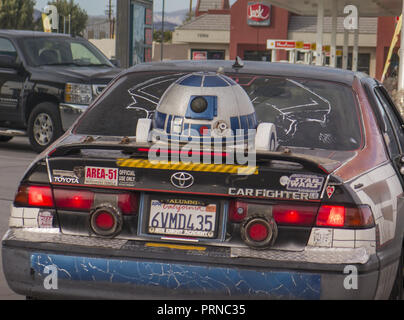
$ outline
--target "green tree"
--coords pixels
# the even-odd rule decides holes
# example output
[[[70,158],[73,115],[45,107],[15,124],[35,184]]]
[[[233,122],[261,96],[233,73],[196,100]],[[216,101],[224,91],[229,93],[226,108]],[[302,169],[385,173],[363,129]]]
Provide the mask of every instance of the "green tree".
[[[22,29],[30,30],[34,29],[34,19],[33,17],[35,1],[33,0],[0,0],[0,29],[15,29],[24,30]]]
[[[64,17],[66,18],[66,34],[69,30],[69,13],[70,15],[70,30],[72,35],[82,35],[85,29],[87,24],[88,16],[85,10],[84,10],[77,4],[72,0],[55,0],[47,3],[50,5],[55,5],[58,11],[59,17],[59,33],[64,31],[65,22]]]
[[[161,40],[162,30],[155,30],[153,34],[153,40],[159,43],[161,43]],[[172,38],[172,31],[167,31],[169,30],[165,31],[164,32],[164,42],[171,42]]]

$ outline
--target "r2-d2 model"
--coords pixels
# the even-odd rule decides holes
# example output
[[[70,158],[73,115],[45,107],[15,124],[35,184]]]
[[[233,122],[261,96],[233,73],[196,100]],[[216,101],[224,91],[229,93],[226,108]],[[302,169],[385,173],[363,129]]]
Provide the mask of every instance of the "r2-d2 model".
[[[270,123],[264,123],[258,124],[254,108],[250,99],[242,87],[229,77],[221,74],[201,72],[187,75],[174,82],[163,95],[155,111],[154,119],[139,119],[136,136],[137,142],[142,143],[153,141],[155,137],[183,142],[195,142],[199,143],[221,139],[224,143],[230,138],[237,143],[241,141],[252,142],[256,150],[271,151],[276,150],[278,146],[275,125]]]

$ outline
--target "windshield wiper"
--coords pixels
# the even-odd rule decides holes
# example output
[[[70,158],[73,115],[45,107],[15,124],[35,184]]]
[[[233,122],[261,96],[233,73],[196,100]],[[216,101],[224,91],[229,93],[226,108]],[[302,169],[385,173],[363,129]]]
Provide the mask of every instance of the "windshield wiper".
[[[58,62],[54,63],[49,63],[41,64],[41,66],[71,66],[88,67],[97,67],[102,66],[113,67],[110,65],[105,63],[97,64],[85,64],[73,62]]]
[[[49,63],[41,64],[41,66],[68,66],[70,65],[79,66],[81,65],[73,62],[56,62],[54,63]]]
[[[77,65],[88,67],[98,67],[100,66],[113,67],[109,64],[105,63],[101,63],[99,64],[79,64]]]

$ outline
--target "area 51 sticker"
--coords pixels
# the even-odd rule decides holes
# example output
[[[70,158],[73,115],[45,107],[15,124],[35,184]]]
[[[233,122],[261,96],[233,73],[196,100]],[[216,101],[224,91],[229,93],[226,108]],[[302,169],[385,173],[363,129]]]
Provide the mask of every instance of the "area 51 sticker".
[[[114,186],[123,186],[130,187],[134,186],[136,181],[135,178],[135,171],[131,170],[127,170],[114,168],[94,167],[85,167],[85,179],[84,183],[88,185]]]

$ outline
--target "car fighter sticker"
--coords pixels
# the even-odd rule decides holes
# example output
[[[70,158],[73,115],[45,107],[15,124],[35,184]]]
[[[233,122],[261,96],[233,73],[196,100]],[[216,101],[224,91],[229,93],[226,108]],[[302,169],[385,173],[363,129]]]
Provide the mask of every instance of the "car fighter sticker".
[[[261,198],[276,199],[302,200],[319,200],[319,193],[313,192],[299,192],[275,190],[263,189],[241,188],[228,188],[228,194],[234,196],[263,197]]]

